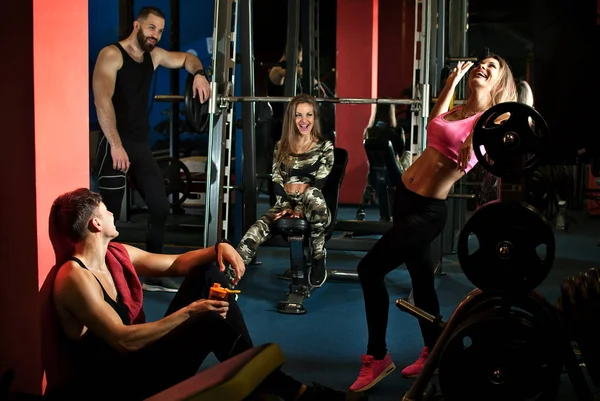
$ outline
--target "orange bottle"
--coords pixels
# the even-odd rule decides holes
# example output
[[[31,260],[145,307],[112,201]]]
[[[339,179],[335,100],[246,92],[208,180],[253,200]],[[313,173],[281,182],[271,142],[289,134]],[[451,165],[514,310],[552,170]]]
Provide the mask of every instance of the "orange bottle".
[[[228,297],[229,294],[233,293],[235,294],[240,293],[240,290],[233,290],[226,288],[222,287],[220,283],[214,283],[209,292],[209,299],[214,300],[218,300],[227,301]]]

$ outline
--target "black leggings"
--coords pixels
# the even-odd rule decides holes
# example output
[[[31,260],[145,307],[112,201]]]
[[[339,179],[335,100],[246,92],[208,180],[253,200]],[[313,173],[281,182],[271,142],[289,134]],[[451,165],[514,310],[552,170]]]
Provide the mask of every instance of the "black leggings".
[[[434,262],[431,257],[431,243],[441,232],[446,222],[447,212],[445,200],[426,198],[408,190],[401,180],[395,192],[392,228],[380,238],[358,265],[358,273],[363,290],[369,336],[367,354],[381,360],[387,352],[386,336],[389,308],[389,297],[384,279],[388,273],[405,263],[412,281],[415,305],[433,315],[439,314],[439,304],[434,285]],[[433,325],[419,321],[425,345],[431,350],[441,331]]]
[[[166,193],[164,179],[148,143],[142,143],[123,141],[123,146],[128,155],[131,165],[127,174],[135,188],[140,194],[147,206],[148,210],[146,237],[146,251],[153,253],[162,253],[165,233],[165,227],[170,208],[170,204]],[[126,189],[127,178],[125,173],[113,169],[113,161],[111,155],[110,146],[104,135],[99,142],[96,156],[97,164],[99,191],[108,210],[114,214],[116,220],[120,216],[123,197]]]
[[[228,315],[224,318],[215,312],[207,312],[196,314],[155,342],[138,351],[123,355],[116,355],[111,360],[96,367],[97,371],[93,373],[89,371],[82,373],[85,381],[79,383],[88,389],[83,397],[80,392],[77,399],[82,400],[118,399],[141,400],[166,389],[196,374],[208,354],[213,353],[220,362],[247,350],[253,345],[240,309],[234,298],[230,298]],[[165,317],[199,299],[207,299],[210,287],[217,282],[224,286],[228,286],[228,281],[215,263],[209,265],[196,267],[184,281],[169,306]],[[302,384],[276,369],[257,389],[257,393],[265,393],[277,395],[285,400],[294,400]]]

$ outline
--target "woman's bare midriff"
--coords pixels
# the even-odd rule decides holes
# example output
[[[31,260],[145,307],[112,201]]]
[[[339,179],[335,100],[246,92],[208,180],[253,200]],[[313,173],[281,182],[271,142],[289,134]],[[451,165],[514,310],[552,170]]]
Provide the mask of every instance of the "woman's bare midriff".
[[[402,175],[402,180],[406,188],[422,196],[437,199],[446,199],[454,183],[465,174],[456,170],[456,163],[452,161],[435,149],[431,147],[427,147],[424,151]]]
[[[310,185],[308,184],[297,183],[293,184],[285,184],[284,186],[286,193],[291,194],[295,194],[297,193],[302,194]]]

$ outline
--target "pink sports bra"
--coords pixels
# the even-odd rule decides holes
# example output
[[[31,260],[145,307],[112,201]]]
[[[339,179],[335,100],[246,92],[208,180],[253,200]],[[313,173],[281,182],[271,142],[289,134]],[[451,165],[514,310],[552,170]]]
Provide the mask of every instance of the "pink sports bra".
[[[427,145],[435,149],[457,164],[458,153],[462,144],[472,131],[474,125],[478,118],[483,112],[474,115],[465,119],[454,121],[449,121],[444,118],[447,115],[462,108],[456,108],[440,115],[432,119],[427,126]],[[468,172],[479,162],[472,151],[471,159],[469,160],[466,172]]]

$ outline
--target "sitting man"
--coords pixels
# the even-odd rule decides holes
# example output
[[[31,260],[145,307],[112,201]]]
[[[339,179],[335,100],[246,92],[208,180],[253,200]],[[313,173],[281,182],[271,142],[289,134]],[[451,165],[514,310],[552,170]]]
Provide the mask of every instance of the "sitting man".
[[[111,242],[118,235],[112,213],[107,210],[100,195],[87,189],[78,189],[58,197],[51,208],[49,225],[51,240],[57,256],[52,294],[56,319],[66,354],[60,356],[61,360],[71,359],[74,374],[62,389],[59,400],[105,400],[114,399],[141,400],[168,388],[194,375],[211,351],[221,362],[253,346],[241,312],[235,300],[230,297],[229,302],[208,299],[209,288],[216,282],[226,287],[227,281],[223,273],[225,263],[231,263],[238,280],[244,275],[244,264],[235,249],[226,242],[220,242],[213,247],[191,251],[180,255],[152,254],[132,246]],[[259,387],[258,394],[271,394],[291,401],[314,400],[347,400],[352,396],[319,385],[307,386],[276,369]],[[143,292],[138,276],[184,276],[184,280],[163,318],[152,322],[145,322],[143,307]]]

